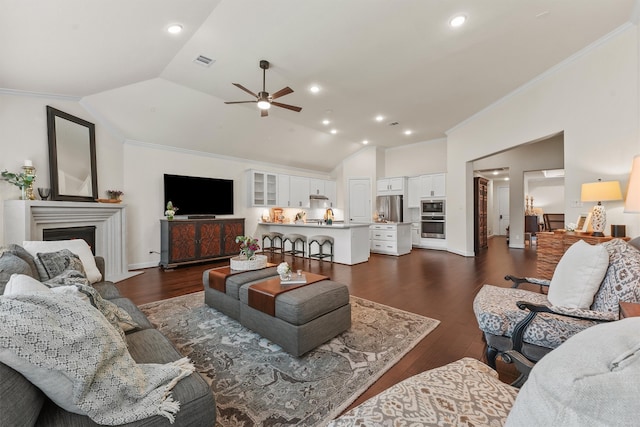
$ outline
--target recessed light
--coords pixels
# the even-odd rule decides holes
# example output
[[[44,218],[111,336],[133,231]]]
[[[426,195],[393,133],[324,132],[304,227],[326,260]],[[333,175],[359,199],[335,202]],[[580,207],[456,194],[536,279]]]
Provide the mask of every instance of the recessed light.
[[[332,134],[336,134],[337,132],[337,130],[335,129],[331,129],[330,133]]]
[[[367,140],[363,140],[362,143],[364,145],[366,145],[370,142]]]
[[[331,123],[331,121],[327,119],[324,119],[322,122],[323,125],[327,125]]]
[[[450,20],[449,23],[450,26],[455,28],[461,26],[466,22],[467,18],[465,15],[457,15]]]
[[[410,130],[405,130],[404,133],[406,135],[411,135],[413,132]]]
[[[493,175],[498,175],[499,173],[497,170],[495,171],[493,171]]]
[[[176,34],[180,33],[183,29],[182,25],[178,24],[173,24],[167,28],[167,31],[172,34]]]
[[[320,91],[320,87],[316,85],[314,85],[309,88],[309,90],[313,93],[318,93]]]
[[[380,122],[384,120],[384,116],[380,115],[379,115],[375,117],[375,120],[378,122]]]
[[[508,177],[507,177],[503,180],[508,181],[511,179]]]

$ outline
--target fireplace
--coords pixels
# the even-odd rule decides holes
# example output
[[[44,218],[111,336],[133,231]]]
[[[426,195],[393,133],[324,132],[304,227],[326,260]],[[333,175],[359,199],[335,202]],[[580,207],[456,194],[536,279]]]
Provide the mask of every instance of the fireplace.
[[[70,240],[75,239],[83,239],[89,246],[94,256],[95,256],[95,236],[96,226],[81,226],[77,227],[47,228],[42,231],[44,241]]]
[[[118,281],[139,274],[139,272],[129,272],[127,266],[125,229],[126,231],[125,204],[85,202],[5,200],[4,205],[4,244],[14,243],[19,244],[26,240],[45,240],[45,230],[58,229],[74,229],[88,227],[93,227],[94,243],[89,243],[96,255],[105,258],[105,275],[107,280]],[[82,236],[70,236],[77,238],[85,238]]]

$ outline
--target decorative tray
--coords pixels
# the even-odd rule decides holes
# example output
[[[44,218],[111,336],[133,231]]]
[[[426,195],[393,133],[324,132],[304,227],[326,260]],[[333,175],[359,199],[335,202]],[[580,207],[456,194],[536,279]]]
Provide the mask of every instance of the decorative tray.
[[[304,274],[300,276],[294,275],[288,280],[281,280],[281,285],[307,284],[307,279],[305,275]]]
[[[96,199],[97,202],[102,203],[120,203],[123,201],[119,199]]]

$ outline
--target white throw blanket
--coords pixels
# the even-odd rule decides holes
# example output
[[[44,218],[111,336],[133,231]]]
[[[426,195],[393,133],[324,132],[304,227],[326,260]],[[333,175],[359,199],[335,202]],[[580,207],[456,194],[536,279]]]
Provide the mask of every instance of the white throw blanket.
[[[120,334],[95,307],[63,295],[47,294],[0,296],[0,361],[18,370],[58,405],[71,412],[87,415],[97,423],[110,425],[124,424],[156,415],[166,416],[173,424],[175,414],[179,409],[179,402],[173,400],[170,392],[179,380],[191,374],[195,367],[185,358],[170,364],[138,364],[132,359]]]

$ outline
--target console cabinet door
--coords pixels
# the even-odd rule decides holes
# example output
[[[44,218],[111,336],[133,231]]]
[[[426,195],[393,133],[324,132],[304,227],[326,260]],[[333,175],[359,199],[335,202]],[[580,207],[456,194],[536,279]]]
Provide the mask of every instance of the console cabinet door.
[[[196,241],[197,227],[195,222],[179,222],[167,221],[168,225],[169,241],[168,249],[170,262],[185,262],[197,260]]]
[[[199,256],[201,258],[211,258],[220,257],[222,253],[221,241],[220,237],[221,235],[222,223],[218,221],[208,221],[199,223],[199,234],[198,238]]]
[[[223,255],[228,256],[228,255],[233,256],[238,255],[240,251],[240,244],[235,242],[236,237],[244,235],[244,219],[238,219],[236,220],[225,220],[223,224],[222,241]]]

